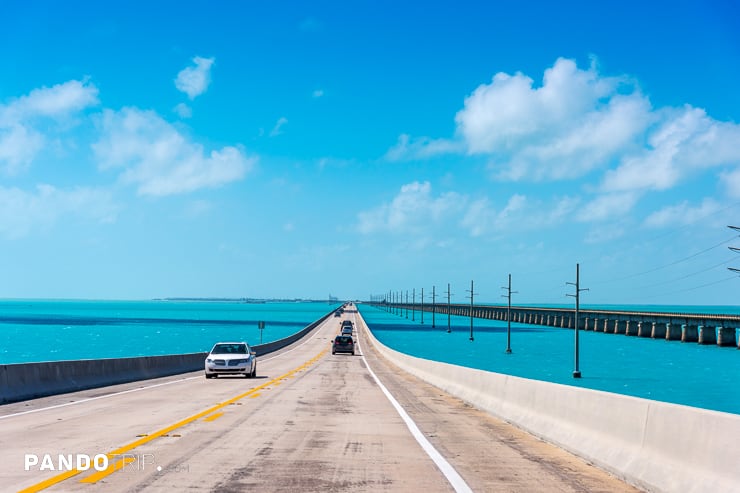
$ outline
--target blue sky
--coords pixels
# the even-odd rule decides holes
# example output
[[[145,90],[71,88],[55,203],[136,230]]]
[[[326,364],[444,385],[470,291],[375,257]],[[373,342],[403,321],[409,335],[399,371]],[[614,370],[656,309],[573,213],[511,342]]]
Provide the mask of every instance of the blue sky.
[[[740,304],[740,279],[726,268],[740,268],[739,236],[726,226],[740,224],[740,51],[739,8],[735,2],[388,2],[122,2],[10,2],[4,3],[0,29],[0,297],[136,299],[176,296],[364,298],[391,290],[443,291],[450,282],[455,300],[463,302],[472,278],[479,301],[503,302],[501,288],[511,272],[516,303],[570,303],[576,263],[581,263],[582,303]]]

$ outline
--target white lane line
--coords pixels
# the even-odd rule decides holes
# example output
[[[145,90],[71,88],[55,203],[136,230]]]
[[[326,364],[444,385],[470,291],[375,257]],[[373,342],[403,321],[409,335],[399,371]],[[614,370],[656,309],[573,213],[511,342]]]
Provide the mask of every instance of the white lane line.
[[[370,367],[360,347],[359,349],[363,360],[368,371],[378,385],[394,407],[416,440],[422,448],[433,461],[443,474],[455,491],[461,493],[472,493],[472,490],[465,481],[454,468],[439,452],[422,433],[414,421],[382,383]],[[356,315],[355,317],[355,326],[357,329]],[[357,344],[359,348],[359,339]]]
[[[188,377],[178,380],[150,385],[104,395],[93,397],[51,406],[29,410],[7,415],[0,416],[0,420],[44,411],[56,409],[69,406],[97,400],[126,394],[155,388],[173,384],[185,382],[191,380],[203,378],[201,374],[198,376]],[[308,339],[294,348],[263,360],[258,358],[258,363],[262,362],[266,362],[282,356],[298,349],[312,340],[327,323],[328,319],[323,322],[321,326],[316,328],[316,332]]]

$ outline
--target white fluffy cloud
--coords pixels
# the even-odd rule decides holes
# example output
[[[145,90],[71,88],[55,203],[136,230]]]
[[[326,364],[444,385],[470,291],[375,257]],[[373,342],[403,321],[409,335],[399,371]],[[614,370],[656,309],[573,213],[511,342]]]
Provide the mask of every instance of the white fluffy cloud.
[[[175,85],[178,90],[187,94],[191,100],[205,92],[209,86],[211,78],[210,74],[211,68],[215,60],[214,58],[205,58],[196,56],[192,60],[195,65],[194,67],[187,67],[179,72],[175,80]]]
[[[576,210],[580,200],[570,197],[555,198],[550,204],[533,201],[521,194],[512,194],[501,208],[497,208],[489,197],[484,197],[473,200],[469,196],[453,192],[448,192],[435,196],[429,182],[414,182],[402,186],[399,192],[390,203],[386,203],[358,215],[359,223],[358,230],[365,234],[385,232],[417,236],[421,240],[434,229],[444,228],[445,235],[454,234],[454,230],[462,231],[474,237],[486,236],[551,227],[561,223]]]
[[[693,207],[686,201],[679,204],[665,207],[651,214],[645,219],[644,224],[650,227],[664,227],[679,224],[693,224],[697,221],[705,219],[719,212],[723,207],[715,199],[707,198],[700,205]]]
[[[423,159],[442,154],[455,153],[464,151],[464,147],[459,142],[443,139],[431,139],[427,137],[412,138],[409,134],[403,134],[399,136],[397,144],[386,152],[385,159],[392,161],[399,161],[407,159]]]
[[[726,122],[720,122],[709,118],[703,110],[687,106],[680,109],[667,109],[660,112],[660,123],[648,137],[647,147],[631,155],[625,157],[616,169],[608,171],[601,186],[604,191],[641,190],[663,190],[670,189],[682,180],[704,169],[740,163],[740,125]]]
[[[464,206],[466,198],[454,192],[443,193],[438,197],[432,196],[431,186],[430,182],[412,182],[401,187],[400,191],[393,200],[374,209],[359,214],[359,231],[366,234],[382,231],[414,233],[422,232],[439,221],[459,213]]]
[[[102,137],[93,147],[101,169],[123,169],[119,177],[123,183],[137,185],[138,193],[143,195],[162,196],[188,192],[203,188],[214,188],[243,178],[256,162],[256,158],[248,157],[238,148],[228,146],[206,153],[201,145],[190,141],[174,127],[153,112],[124,107],[120,112],[105,110],[101,122]]]
[[[467,209],[459,224],[468,231],[471,236],[476,237],[487,235],[508,233],[552,227],[562,223],[568,216],[572,215],[579,203],[578,199],[570,197],[555,198],[552,204],[544,204],[538,201],[534,201],[521,194],[513,194],[502,208],[497,209],[487,197],[473,201]]]
[[[560,180],[593,179],[594,185],[582,184],[582,188],[595,194],[578,217],[581,221],[594,221],[628,215],[647,191],[667,191],[696,176],[712,174],[730,197],[740,197],[740,135],[740,124],[714,120],[704,110],[687,105],[680,108],[653,108],[634,82],[625,77],[610,77],[600,74],[594,63],[587,69],[579,69],[574,61],[561,58],[545,71],[540,85],[523,73],[496,73],[490,83],[480,85],[465,99],[463,107],[455,116],[456,132],[452,138],[413,137],[404,133],[385,155],[386,160],[426,159],[443,154],[466,154],[487,160],[490,176],[499,181],[538,182]]]
[[[179,116],[184,119],[192,117],[192,109],[188,105],[183,103],[179,103],[174,107],[173,111]]]
[[[16,188],[6,188],[0,187],[0,234],[11,239],[23,237],[38,228],[47,228],[63,218],[74,216],[82,217],[105,223],[114,221],[118,210],[109,192],[97,189],[80,187],[69,190],[58,189],[50,185],[43,184],[36,187],[35,191],[29,192]]]
[[[67,120],[73,115],[98,104],[98,91],[95,86],[84,81],[73,80],[50,87],[35,89],[28,94],[6,104],[0,104],[0,169],[4,169],[9,174],[15,174],[27,168],[46,144],[47,139],[45,132],[49,130],[45,122]]]
[[[740,166],[732,171],[721,174],[721,178],[728,195],[734,198],[740,198]]]
[[[600,195],[595,198],[583,206],[577,216],[578,221],[589,222],[600,221],[621,216],[633,208],[639,197],[637,193],[631,192],[620,192]]]
[[[558,59],[552,68],[546,69],[541,87],[533,87],[533,80],[520,73],[512,75],[497,73],[490,84],[481,85],[465,100],[464,108],[456,114],[457,134],[465,142],[468,153],[491,155],[495,175],[508,180],[532,179],[536,180],[572,178],[581,176],[596,168],[605,166],[621,152],[632,146],[651,121],[650,105],[647,99],[621,79],[600,76],[593,66],[587,70],[580,70],[572,60]]]

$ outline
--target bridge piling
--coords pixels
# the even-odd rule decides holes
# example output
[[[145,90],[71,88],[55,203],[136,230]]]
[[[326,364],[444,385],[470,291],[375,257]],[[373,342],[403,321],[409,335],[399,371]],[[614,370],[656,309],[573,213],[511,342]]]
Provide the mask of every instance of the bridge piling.
[[[637,336],[638,334],[638,323],[634,321],[628,320],[626,321],[625,322],[625,334],[629,336]]]
[[[689,323],[682,325],[682,331],[681,342],[698,342],[698,325],[688,324]]]
[[[735,328],[721,326],[717,328],[717,344],[720,346],[736,346],[735,333]]]
[[[674,323],[668,323],[667,325],[666,340],[681,340],[682,334],[682,325]]]
[[[651,337],[653,323],[641,320],[637,325],[637,337]]]
[[[667,331],[667,324],[660,322],[654,322],[652,325],[651,338],[657,339],[655,338],[665,339]]]
[[[717,344],[717,334],[716,327],[712,326],[709,326],[705,324],[698,327],[698,344]]]

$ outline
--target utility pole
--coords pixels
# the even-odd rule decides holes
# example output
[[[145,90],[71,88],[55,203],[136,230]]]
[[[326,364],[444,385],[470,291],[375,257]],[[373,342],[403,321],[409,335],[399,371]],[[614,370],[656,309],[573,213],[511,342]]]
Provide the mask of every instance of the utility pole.
[[[408,319],[408,301],[409,303],[408,296],[408,290],[406,290],[405,295],[406,306],[405,313],[405,318]]]
[[[740,269],[729,267],[728,266],[728,270],[740,274]],[[740,248],[732,247],[727,247],[732,251],[738,253],[740,253]],[[734,226],[729,226],[727,227],[735,231],[740,232],[740,227]]]
[[[502,289],[507,289],[507,295],[501,295],[508,299],[507,316],[507,347],[505,352],[508,354],[512,354],[511,345],[511,295],[519,292],[511,292],[511,273],[508,276],[508,287],[502,287]]]
[[[416,320],[415,319],[415,288],[413,288],[412,303],[412,321]]]
[[[436,299],[436,293],[435,288],[436,288],[433,284],[432,301],[432,328],[435,328],[435,319]]]
[[[450,289],[450,285],[448,282],[447,291],[447,305],[448,323],[448,327],[447,332],[450,333],[451,331],[451,309],[450,300],[451,294]]]
[[[474,342],[473,327],[473,321],[474,299],[474,295],[478,293],[474,293],[474,283],[471,279],[471,287],[469,291],[470,295],[469,294],[470,302],[470,335],[469,340]]]
[[[420,312],[421,318],[421,323],[423,326],[424,322],[424,289],[422,286],[421,291],[421,308]]]
[[[575,294],[566,294],[566,296],[575,297],[575,368],[573,372],[573,378],[581,378],[581,373],[579,367],[579,300],[581,291],[587,291],[589,290],[580,288],[579,273],[579,265],[577,262],[576,267],[576,282],[574,283],[567,282],[566,285],[575,285]]]

